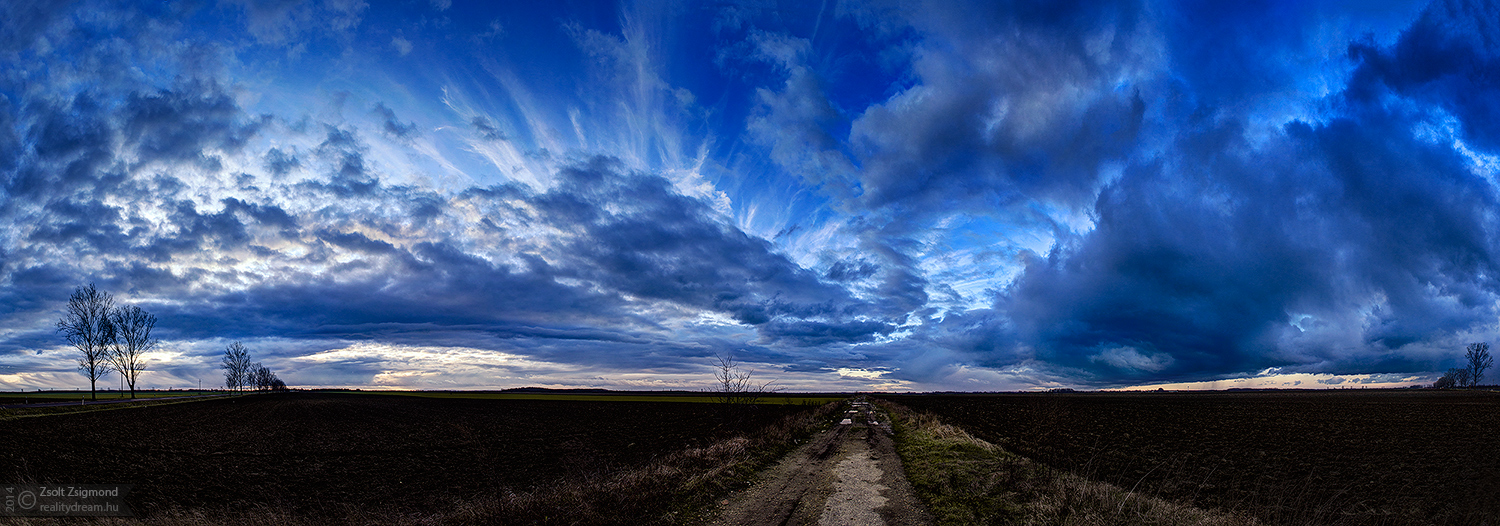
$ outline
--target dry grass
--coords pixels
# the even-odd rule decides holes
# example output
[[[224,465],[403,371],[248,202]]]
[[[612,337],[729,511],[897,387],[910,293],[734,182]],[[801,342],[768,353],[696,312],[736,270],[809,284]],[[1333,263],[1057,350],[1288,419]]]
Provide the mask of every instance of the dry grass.
[[[1218,526],[1259,525],[1255,519],[1173,503],[1061,471],[1022,458],[938,420],[931,414],[914,412],[900,405],[878,401],[894,418],[897,446],[912,486],[941,525],[995,524],[1105,526],[1109,525]]]
[[[195,526],[218,525],[267,525],[310,526],[331,524],[467,525],[472,524],[543,525],[694,524],[706,521],[712,503],[734,489],[750,485],[757,473],[826,425],[839,405],[833,402],[817,408],[796,413],[749,436],[732,437],[706,446],[682,450],[641,466],[612,472],[590,474],[533,491],[508,491],[473,499],[456,500],[442,510],[421,514],[333,505],[316,517],[291,513],[291,507],[268,503],[249,510],[219,509],[175,509],[143,518],[41,519],[16,518],[0,520],[0,524],[33,526],[65,524]],[[729,410],[754,410],[741,406]]]

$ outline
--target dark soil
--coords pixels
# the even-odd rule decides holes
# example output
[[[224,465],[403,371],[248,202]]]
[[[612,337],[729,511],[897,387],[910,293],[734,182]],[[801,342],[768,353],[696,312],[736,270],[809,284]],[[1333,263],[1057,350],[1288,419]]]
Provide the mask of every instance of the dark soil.
[[[1489,392],[1433,391],[1345,391],[1169,393],[1079,393],[893,396],[888,398],[915,409],[928,411],[974,435],[1053,466],[1144,493],[1203,506],[1247,512],[1275,524],[1500,524],[1500,394]]]
[[[522,400],[440,399],[382,395],[293,393],[261,395],[114,411],[18,419],[0,423],[0,481],[38,483],[135,483],[129,503],[139,517],[170,509],[215,509],[273,506],[309,515],[350,505],[413,513],[430,512],[479,495],[508,490],[524,491],[565,480],[585,480],[677,451],[762,428],[801,408],[777,405],[735,410],[711,404],[659,402],[595,402]]]

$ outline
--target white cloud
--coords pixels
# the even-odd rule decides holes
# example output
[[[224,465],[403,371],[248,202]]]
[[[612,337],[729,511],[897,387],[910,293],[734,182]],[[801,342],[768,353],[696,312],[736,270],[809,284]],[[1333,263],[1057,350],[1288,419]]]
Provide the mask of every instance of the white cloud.
[[[1124,346],[1106,349],[1090,357],[1091,361],[1105,363],[1115,368],[1135,371],[1154,372],[1163,370],[1173,364],[1174,360],[1170,355],[1163,353],[1144,353],[1134,347]]]

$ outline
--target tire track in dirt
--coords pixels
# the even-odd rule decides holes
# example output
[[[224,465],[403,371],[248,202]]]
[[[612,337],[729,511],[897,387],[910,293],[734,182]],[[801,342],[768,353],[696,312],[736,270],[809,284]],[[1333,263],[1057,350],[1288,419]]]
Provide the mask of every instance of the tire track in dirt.
[[[820,434],[762,474],[761,482],[733,495],[721,503],[721,511],[714,525],[793,526],[876,526],[880,525],[901,526],[932,524],[930,518],[913,494],[892,441],[889,421],[861,396],[848,401],[849,407],[839,424]]]

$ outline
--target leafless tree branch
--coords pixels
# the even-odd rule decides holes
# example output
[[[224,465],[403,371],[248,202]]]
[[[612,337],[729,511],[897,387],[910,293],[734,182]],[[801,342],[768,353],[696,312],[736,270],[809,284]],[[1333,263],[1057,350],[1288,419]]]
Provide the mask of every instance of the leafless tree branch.
[[[65,339],[83,354],[78,361],[79,371],[90,380],[91,398],[97,399],[96,382],[110,370],[110,349],[116,337],[115,327],[110,318],[113,307],[113,300],[109,293],[99,290],[92,282],[85,286],[77,287],[69,299],[66,312],[57,323],[57,330],[62,333]]]
[[[135,387],[140,373],[144,371],[144,354],[155,349],[159,341],[150,334],[157,320],[155,316],[133,305],[111,309],[109,318],[115,330],[115,337],[111,345],[110,360],[114,369],[122,375],[131,390],[131,398],[135,398]]]
[[[735,361],[732,354],[716,355],[717,362],[714,366],[717,385],[715,400],[720,403],[729,404],[757,404],[766,394],[780,390],[771,387],[776,380],[767,381],[763,383],[756,383],[753,378],[753,372],[740,370],[739,364]]]
[[[247,348],[240,342],[236,341],[226,347],[221,366],[225,371],[226,388],[237,389],[247,386],[251,380],[251,364]]]
[[[1493,363],[1493,358],[1489,351],[1489,345],[1483,342],[1469,344],[1465,356],[1467,364],[1468,378],[1469,386],[1476,387],[1480,385],[1484,376],[1485,370],[1489,368]]]

